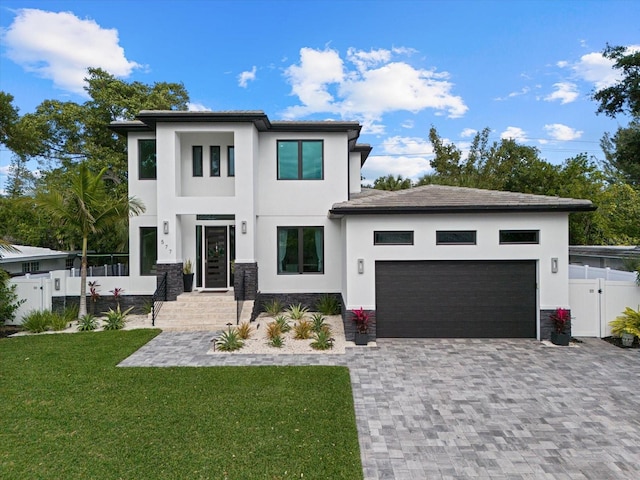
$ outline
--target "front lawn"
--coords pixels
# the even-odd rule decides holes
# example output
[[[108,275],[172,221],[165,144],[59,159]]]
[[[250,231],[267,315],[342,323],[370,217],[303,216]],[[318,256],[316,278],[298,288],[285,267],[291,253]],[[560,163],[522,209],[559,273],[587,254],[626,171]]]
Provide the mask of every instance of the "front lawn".
[[[116,364],[159,333],[151,330],[124,331],[32,336],[0,340],[0,479],[230,479],[359,479],[362,473],[348,369],[341,367],[223,367],[199,368],[117,368]]]

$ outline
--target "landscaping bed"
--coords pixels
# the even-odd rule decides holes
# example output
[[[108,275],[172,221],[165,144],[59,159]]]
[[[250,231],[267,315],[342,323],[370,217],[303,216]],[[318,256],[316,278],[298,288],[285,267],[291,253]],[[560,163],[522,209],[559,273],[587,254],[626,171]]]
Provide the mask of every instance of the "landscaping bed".
[[[638,337],[635,338],[631,347],[626,347],[622,345],[622,340],[620,337],[608,336],[609,337],[604,337],[601,339],[611,344],[621,348],[629,348],[636,349],[640,348],[640,343]]]

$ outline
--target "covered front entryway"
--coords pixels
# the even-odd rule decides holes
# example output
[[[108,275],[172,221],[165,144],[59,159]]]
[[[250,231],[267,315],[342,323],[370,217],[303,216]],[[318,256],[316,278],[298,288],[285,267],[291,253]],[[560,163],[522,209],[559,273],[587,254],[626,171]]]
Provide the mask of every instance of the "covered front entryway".
[[[444,261],[376,261],[376,319],[377,337],[460,338],[536,338],[537,301],[536,288],[536,261],[524,260],[500,260]]]

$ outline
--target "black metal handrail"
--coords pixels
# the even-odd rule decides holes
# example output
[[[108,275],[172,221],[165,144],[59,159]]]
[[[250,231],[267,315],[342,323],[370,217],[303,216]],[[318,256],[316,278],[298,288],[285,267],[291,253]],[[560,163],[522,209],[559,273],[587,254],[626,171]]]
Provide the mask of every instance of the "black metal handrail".
[[[155,326],[155,321],[160,310],[164,302],[167,301],[167,272],[165,272],[157,288],[152,297],[152,326]]]

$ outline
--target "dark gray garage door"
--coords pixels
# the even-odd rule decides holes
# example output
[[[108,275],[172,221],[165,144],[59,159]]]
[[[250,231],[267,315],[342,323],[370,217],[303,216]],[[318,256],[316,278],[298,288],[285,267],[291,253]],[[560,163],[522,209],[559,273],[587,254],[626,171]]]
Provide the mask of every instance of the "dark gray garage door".
[[[536,261],[377,261],[376,266],[376,320],[378,337],[460,338],[536,338]]]

